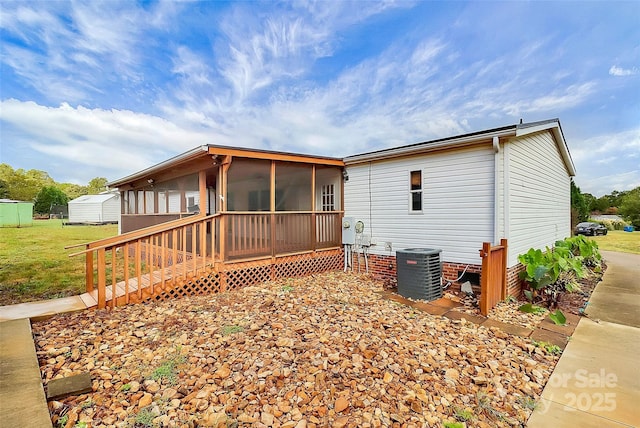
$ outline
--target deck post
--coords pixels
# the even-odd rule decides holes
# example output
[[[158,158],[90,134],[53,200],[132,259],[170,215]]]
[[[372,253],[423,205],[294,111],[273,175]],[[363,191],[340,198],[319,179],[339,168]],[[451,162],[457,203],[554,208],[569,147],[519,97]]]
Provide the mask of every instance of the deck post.
[[[102,309],[106,307],[106,275],[105,262],[106,264],[105,249],[101,248],[97,250],[97,259],[98,267],[97,265],[98,277],[98,308]]]
[[[86,292],[90,292],[94,291],[94,286],[93,277],[94,273],[93,258],[93,251],[89,251],[86,253],[85,264],[85,274]]]
[[[508,251],[508,242],[506,238],[502,238],[500,244],[503,248],[502,257],[502,271],[501,273],[502,277],[501,300],[505,300],[507,297],[507,291],[508,287],[507,278],[507,273]]]
[[[482,315],[486,316],[489,311],[489,285],[490,276],[489,268],[490,264],[491,244],[484,241],[482,250],[480,250],[480,255],[482,259],[481,282],[480,311]]]

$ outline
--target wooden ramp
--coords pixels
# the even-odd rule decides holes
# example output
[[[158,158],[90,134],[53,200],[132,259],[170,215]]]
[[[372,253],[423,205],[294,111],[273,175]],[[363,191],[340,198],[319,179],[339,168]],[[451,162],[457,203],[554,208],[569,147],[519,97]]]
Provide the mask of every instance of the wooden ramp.
[[[190,258],[186,262],[178,263],[174,265],[135,277],[129,278],[128,281],[120,281],[111,286],[106,287],[105,300],[108,306],[112,306],[113,297],[115,294],[115,307],[124,304],[140,302],[148,299],[157,297],[172,290],[177,286],[185,283],[199,275],[206,275],[210,272],[214,272],[214,266],[207,265],[203,258]],[[91,290],[93,291],[83,293],[80,297],[84,304],[89,308],[97,307],[99,302],[98,289]]]

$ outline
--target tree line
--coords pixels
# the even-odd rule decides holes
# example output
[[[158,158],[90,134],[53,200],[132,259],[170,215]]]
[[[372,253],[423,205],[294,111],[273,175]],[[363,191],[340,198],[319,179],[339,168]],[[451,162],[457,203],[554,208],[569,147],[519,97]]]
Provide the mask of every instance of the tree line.
[[[98,194],[107,190],[107,179],[103,177],[92,178],[86,186],[69,183],[58,183],[44,171],[32,169],[28,170],[20,169],[15,169],[3,162],[0,166],[0,199],[8,199],[22,201],[34,202],[34,211],[38,214],[50,214],[52,206],[65,205],[71,200],[83,195]]]
[[[625,220],[633,225],[636,229],[640,230],[640,186],[628,191],[616,191],[598,198],[589,193],[582,193],[572,180],[571,186],[572,219],[574,223],[587,221],[591,215],[608,214],[619,215]]]

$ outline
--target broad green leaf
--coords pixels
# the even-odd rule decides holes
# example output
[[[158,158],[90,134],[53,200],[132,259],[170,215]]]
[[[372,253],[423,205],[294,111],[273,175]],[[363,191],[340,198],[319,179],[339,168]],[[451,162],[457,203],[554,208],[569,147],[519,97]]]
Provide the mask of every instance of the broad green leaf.
[[[566,323],[566,318],[562,312],[558,309],[554,312],[549,314],[550,319],[557,325],[565,325]]]

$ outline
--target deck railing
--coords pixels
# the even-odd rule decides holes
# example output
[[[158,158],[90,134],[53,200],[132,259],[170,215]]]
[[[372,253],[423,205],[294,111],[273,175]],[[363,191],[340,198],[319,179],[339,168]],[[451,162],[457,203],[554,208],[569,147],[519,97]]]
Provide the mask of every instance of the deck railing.
[[[270,256],[339,247],[341,242],[341,228],[340,219],[342,214],[338,212],[279,212],[271,213],[236,212],[224,214],[225,241],[224,260],[228,261],[240,259]]]
[[[507,282],[507,253],[508,243],[506,239],[501,239],[500,245],[493,246],[488,242],[483,243],[483,247],[480,251],[480,256],[482,260],[481,282],[480,311],[482,315],[487,316],[490,310],[499,302],[506,298]]]
[[[172,221],[86,244],[84,250],[70,256],[85,254],[86,260],[86,290],[91,293],[96,290],[98,307],[103,308],[109,303],[110,307],[141,301],[168,290],[177,281],[184,280],[213,267],[219,262],[251,259],[339,247],[341,238],[340,212],[278,212],[274,213],[235,212],[212,215],[206,217],[196,216]]]
[[[117,306],[119,298],[124,305],[134,301],[141,301],[166,289],[169,281],[175,281],[188,275],[202,270],[218,261],[217,252],[217,232],[219,228],[220,214],[206,217],[190,217],[135,231],[87,244],[85,250],[71,255],[86,254],[86,291],[91,292],[97,289],[98,308],[104,308],[108,299],[111,307]]]

